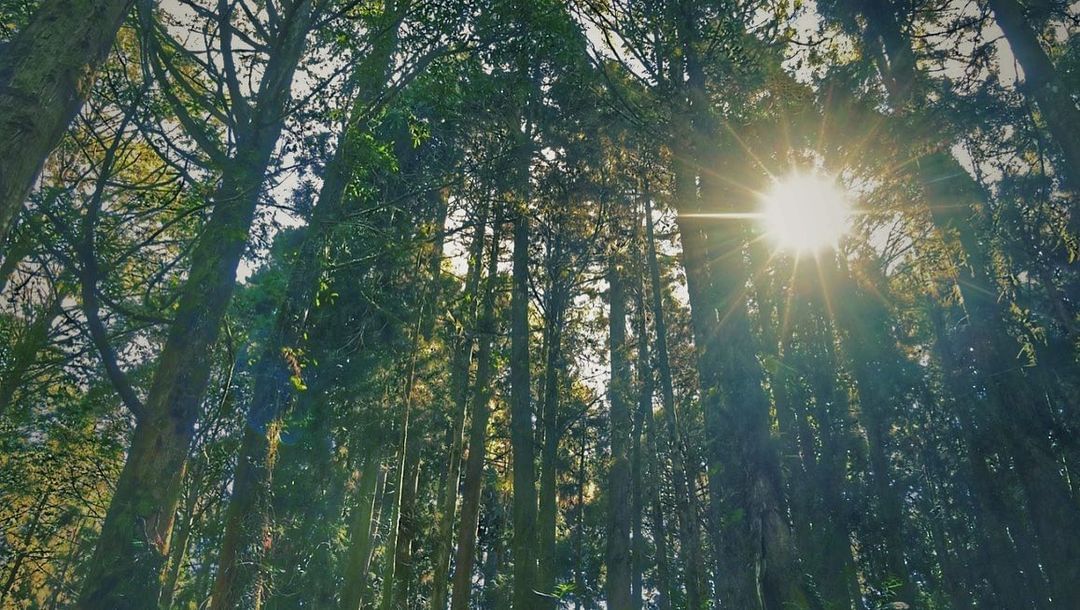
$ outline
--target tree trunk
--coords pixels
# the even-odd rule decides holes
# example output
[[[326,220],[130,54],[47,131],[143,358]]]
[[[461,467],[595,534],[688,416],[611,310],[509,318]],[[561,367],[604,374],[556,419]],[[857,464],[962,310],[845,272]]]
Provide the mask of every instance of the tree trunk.
[[[209,378],[212,348],[218,337],[222,320],[235,287],[235,275],[261,193],[266,171],[282,127],[282,116],[311,21],[311,1],[301,0],[286,15],[280,42],[259,86],[253,117],[236,132],[237,148],[213,197],[215,207],[192,254],[192,262],[146,402],[139,415],[125,465],[118,482],[79,601],[83,610],[116,610],[145,607],[148,599],[157,603],[179,489],[196,421]]]
[[[992,275],[992,254],[977,232],[988,213],[984,192],[946,150],[939,150],[917,160],[918,173],[934,225],[945,234],[955,232],[968,260],[959,281],[968,324],[962,335],[973,369],[983,374],[972,380],[966,393],[972,401],[986,404],[981,424],[972,430],[988,439],[974,439],[977,446],[998,447],[1011,458],[1029,512],[1055,604],[1063,608],[1080,596],[1080,531],[1071,525],[1080,521],[1080,510],[1061,474],[1059,455],[1049,440],[1054,426],[1038,403],[1039,393],[1013,356],[1017,349],[1005,326],[1009,313],[996,297],[1000,291]],[[868,20],[867,45],[880,40],[891,66],[881,66],[882,73],[901,86],[890,102],[904,108],[914,103],[906,97],[912,93],[917,74],[912,60],[911,41],[899,26],[889,4],[878,0],[865,11]],[[963,370],[954,373],[968,375]]]
[[[641,521],[644,501],[639,498],[647,494],[649,503],[657,573],[658,607],[662,610],[671,610],[672,582],[667,556],[666,530],[660,495],[661,486],[664,478],[660,467],[656,434],[656,420],[653,411],[653,402],[655,391],[655,373],[650,354],[645,293],[644,266],[639,266],[636,275],[635,298],[636,320],[636,337],[638,345],[638,374],[639,394],[637,418],[635,422],[634,452],[637,465],[634,475],[634,484],[636,497],[634,543],[636,593],[634,597],[635,604],[640,603],[642,588],[641,582],[646,562],[645,542],[642,534]],[[645,457],[642,459],[639,438],[643,432],[645,436]]]
[[[98,70],[106,59],[133,0],[48,0],[41,3],[28,24],[6,46],[0,56],[0,254],[10,228],[48,157],[60,140],[92,89]]]
[[[434,560],[434,578],[431,610],[445,610],[447,599],[447,586],[458,498],[466,416],[468,404],[469,374],[476,334],[477,306],[480,300],[479,287],[482,268],[489,204],[482,202],[472,243],[469,252],[469,267],[464,293],[470,306],[464,314],[464,327],[457,336],[451,368],[451,384],[454,394],[454,411],[451,423],[451,439],[448,469],[436,525],[436,550]]]
[[[374,44],[372,52],[361,61],[353,72],[362,92],[354,101],[339,145],[327,167],[309,225],[305,230],[297,256],[292,265],[283,299],[278,306],[272,331],[255,366],[254,390],[239,455],[225,526],[211,610],[224,610],[245,607],[256,608],[261,605],[263,564],[273,542],[268,506],[282,418],[293,404],[296,392],[304,386],[301,366],[303,362],[303,337],[308,315],[316,299],[326,239],[343,214],[343,199],[366,134],[358,125],[385,86],[401,20],[391,9],[380,21],[388,24]]]
[[[559,418],[559,391],[565,364],[562,357],[562,331],[568,299],[562,269],[557,268],[561,255],[561,237],[556,235],[553,252],[549,254],[547,293],[549,297],[546,309],[545,344],[545,364],[542,417],[543,429],[538,519],[539,537],[538,553],[539,587],[542,592],[550,596],[543,600],[543,605],[550,610],[555,608],[556,599],[553,595],[558,572],[556,561],[556,532],[558,511],[557,480],[558,449],[561,430]]]
[[[492,345],[497,328],[495,317],[495,289],[497,281],[499,244],[503,220],[501,212],[496,214],[494,229],[487,266],[487,284],[484,289],[481,308],[476,331],[478,338],[476,382],[473,387],[472,408],[459,529],[452,587],[451,610],[467,610],[471,593],[479,513],[483,483],[488,420],[490,415],[489,404],[492,393],[491,383],[492,367]]]
[[[537,517],[537,507],[531,383],[528,312],[529,308],[528,252],[529,238],[527,209],[522,201],[513,216],[513,241],[511,309],[510,416],[513,492],[512,531],[513,575],[513,606],[515,610],[531,610],[537,607],[535,549]]]
[[[646,238],[650,279],[652,290],[652,309],[656,335],[657,364],[660,380],[663,414],[672,464],[672,475],[675,497],[681,560],[684,570],[688,608],[698,610],[704,607],[704,592],[705,580],[698,518],[696,477],[696,461],[689,460],[675,405],[674,388],[667,343],[666,317],[663,306],[664,289],[661,279],[657,257],[651,199],[647,193],[645,201]]]
[[[359,610],[363,599],[368,589],[368,574],[367,569],[372,545],[372,527],[377,497],[377,487],[382,474],[381,464],[375,449],[369,448],[369,452],[364,460],[360,483],[357,493],[357,502],[352,511],[349,528],[349,543],[346,553],[342,575],[343,587],[340,596],[340,610]]]
[[[611,376],[608,390],[611,458],[608,473],[607,523],[605,556],[606,570],[605,592],[608,607],[629,609],[634,607],[631,595],[632,584],[631,541],[632,502],[630,452],[631,416],[627,402],[631,388],[630,371],[626,338],[626,298],[623,262],[621,255],[612,255],[608,270],[609,296],[609,336]]]

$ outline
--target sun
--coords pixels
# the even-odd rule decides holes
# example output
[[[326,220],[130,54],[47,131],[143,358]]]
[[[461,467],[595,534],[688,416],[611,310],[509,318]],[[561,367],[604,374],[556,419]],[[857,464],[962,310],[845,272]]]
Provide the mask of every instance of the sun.
[[[775,180],[771,188],[762,198],[762,217],[767,238],[778,248],[798,253],[814,253],[837,245],[839,241],[850,228],[851,204],[847,192],[837,184],[836,180],[818,173],[796,173]]]

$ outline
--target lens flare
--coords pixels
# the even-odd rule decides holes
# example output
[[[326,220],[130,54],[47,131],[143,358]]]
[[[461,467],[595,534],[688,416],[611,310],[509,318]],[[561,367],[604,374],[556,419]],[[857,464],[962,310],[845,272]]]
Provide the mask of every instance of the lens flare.
[[[767,238],[778,248],[799,253],[811,253],[835,246],[849,229],[852,211],[848,195],[832,178],[814,173],[797,173],[776,180],[771,189],[763,196],[762,217]]]

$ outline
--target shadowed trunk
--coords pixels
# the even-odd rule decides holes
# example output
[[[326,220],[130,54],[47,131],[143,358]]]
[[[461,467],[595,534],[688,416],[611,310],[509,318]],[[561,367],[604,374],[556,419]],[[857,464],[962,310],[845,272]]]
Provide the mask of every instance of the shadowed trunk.
[[[468,453],[465,466],[461,513],[452,585],[451,610],[466,610],[469,606],[471,591],[473,568],[475,560],[478,521],[483,485],[487,429],[490,412],[492,361],[492,345],[497,328],[495,317],[495,291],[497,280],[499,244],[503,220],[500,211],[496,216],[487,267],[487,283],[484,289],[481,308],[476,331],[478,340],[476,381],[473,388],[471,421],[469,430]]]
[[[514,578],[513,607],[517,610],[529,610],[537,607],[535,543],[536,539],[537,509],[533,415],[531,400],[531,378],[529,348],[529,234],[527,210],[522,202],[513,215],[513,240],[511,308],[510,403],[510,438],[511,442],[513,491],[512,530],[513,574]]]
[[[98,70],[106,59],[133,0],[47,0],[42,2],[28,24],[0,51],[0,253],[2,253],[7,233],[51,151],[55,148],[92,89]]]
[[[631,541],[632,502],[630,453],[631,413],[627,402],[630,395],[631,384],[626,333],[626,293],[622,254],[613,254],[608,263],[608,284],[610,367],[610,384],[608,389],[611,461],[607,476],[608,507],[605,554],[606,568],[605,594],[608,607],[629,609],[635,606],[632,600],[632,564]]]
[[[261,193],[267,168],[282,128],[282,115],[311,22],[312,10],[309,0],[300,0],[283,17],[283,26],[258,91],[252,117],[235,132],[236,149],[214,194],[214,209],[192,254],[190,267],[143,410],[138,417],[127,458],[104,522],[89,573],[85,579],[79,605],[85,610],[118,610],[144,607],[148,600],[157,601],[177,502],[177,494],[210,372],[210,352],[219,335],[221,323],[235,287],[235,275]]]
[[[451,423],[450,461],[446,477],[436,525],[436,551],[434,561],[434,578],[431,610],[445,610],[448,590],[447,586],[459,489],[465,426],[469,394],[469,371],[472,360],[477,329],[477,306],[480,301],[479,285],[483,266],[485,235],[487,229],[489,204],[485,201],[481,205],[472,242],[469,251],[469,266],[464,293],[467,297],[468,309],[464,314],[463,328],[457,335],[451,367],[451,384],[454,394],[454,411]]]

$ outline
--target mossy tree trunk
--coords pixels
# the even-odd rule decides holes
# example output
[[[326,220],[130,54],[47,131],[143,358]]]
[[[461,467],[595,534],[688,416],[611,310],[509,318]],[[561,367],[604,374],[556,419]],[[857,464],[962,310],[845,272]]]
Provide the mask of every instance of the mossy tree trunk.
[[[22,206],[37,176],[92,89],[98,70],[106,59],[133,0],[44,0],[28,23],[6,46],[0,54],[0,253],[12,223]]]

